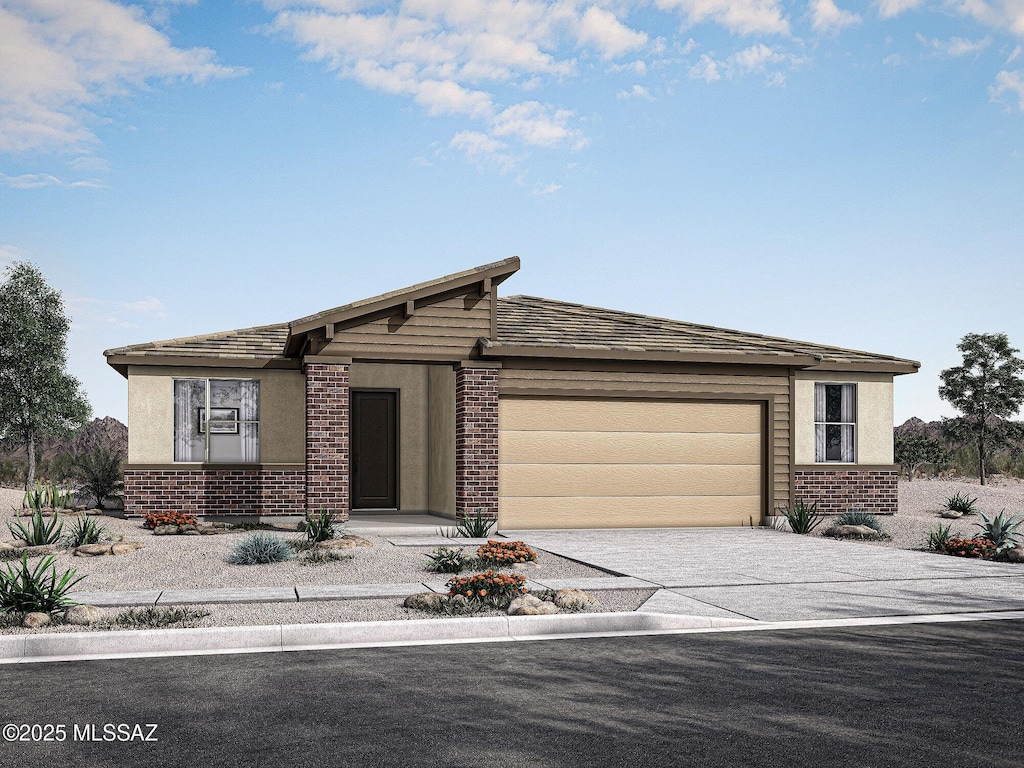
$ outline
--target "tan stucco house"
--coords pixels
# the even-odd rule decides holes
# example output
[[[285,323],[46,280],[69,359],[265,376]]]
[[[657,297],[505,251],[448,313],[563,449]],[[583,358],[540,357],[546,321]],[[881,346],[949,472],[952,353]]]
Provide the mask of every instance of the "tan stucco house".
[[[911,360],[526,296],[498,297],[498,289],[521,265],[516,257],[279,324],[124,347],[105,351],[108,363],[129,379],[129,448],[125,476],[127,514],[180,510],[212,517],[294,515],[326,508],[339,514],[428,512],[447,517],[482,508],[498,516],[499,528],[718,526],[756,525],[797,497],[830,512],[857,509],[895,513],[897,472],[893,462],[893,377],[918,371],[919,363]]]

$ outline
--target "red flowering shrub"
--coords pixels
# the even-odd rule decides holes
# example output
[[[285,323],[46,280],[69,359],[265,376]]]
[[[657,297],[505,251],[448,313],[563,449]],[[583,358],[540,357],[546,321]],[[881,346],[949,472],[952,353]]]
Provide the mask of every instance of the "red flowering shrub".
[[[197,517],[187,513],[173,511],[169,512],[155,512],[147,514],[144,519],[144,527],[151,529],[165,525],[175,525],[180,526],[197,524]]]
[[[475,599],[493,604],[506,604],[517,595],[527,592],[525,585],[526,578],[520,574],[505,574],[490,570],[485,572],[466,577],[453,577],[445,584],[449,589],[449,596],[461,595],[469,599]]]
[[[981,537],[968,539],[954,537],[947,540],[944,545],[942,551],[946,554],[963,557],[987,559],[993,558],[997,552],[996,546],[989,539]]]
[[[477,557],[481,561],[498,567],[537,560],[536,552],[522,541],[501,541],[489,540],[487,544],[478,548]]]

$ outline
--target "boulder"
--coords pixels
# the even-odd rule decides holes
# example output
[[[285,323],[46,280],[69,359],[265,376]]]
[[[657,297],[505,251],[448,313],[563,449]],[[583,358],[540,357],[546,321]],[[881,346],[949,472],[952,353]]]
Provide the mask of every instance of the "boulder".
[[[963,516],[962,512],[951,510],[947,510],[940,513],[940,517],[947,519],[959,519]]]
[[[869,526],[861,525],[837,525],[830,528],[828,532],[830,535],[839,537],[850,536],[877,537],[879,533]]]
[[[31,557],[43,556],[53,554],[57,551],[57,546],[52,544],[47,545],[27,546],[21,547],[19,554],[25,554]]]
[[[7,542],[0,542],[0,553],[12,552],[18,549],[13,543]]]
[[[90,605],[75,605],[67,609],[65,616],[65,621],[70,624],[83,626],[103,622],[103,613],[101,609]]]
[[[153,535],[175,535],[179,533],[179,528],[177,525],[170,524],[166,525],[158,525],[152,530]]]
[[[31,612],[26,614],[22,622],[22,626],[26,628],[36,628],[49,625],[51,622],[51,618],[48,614],[40,612]]]
[[[347,535],[342,538],[334,539],[318,542],[316,546],[322,549],[344,549],[358,547],[367,547],[372,546],[372,542],[359,536],[351,535]]]
[[[134,551],[143,547],[143,543],[140,541],[118,541],[109,546],[109,553],[112,555],[116,555],[125,554]]]
[[[448,598],[444,594],[432,592],[422,592],[413,594],[407,597],[402,605],[406,608],[422,610],[429,610],[436,609]]]
[[[555,603],[545,601],[531,594],[527,593],[512,600],[506,613],[511,616],[522,615],[542,615],[555,614],[560,612],[559,608]]]
[[[1017,563],[1024,563],[1024,546],[1018,545],[1006,551],[1005,556],[1008,562]]]
[[[583,591],[578,589],[560,589],[555,594],[553,601],[555,605],[562,609],[577,611],[583,611],[593,609],[599,606],[599,602],[594,598]]]
[[[109,553],[111,545],[107,543],[99,543],[95,544],[89,544],[76,547],[73,552],[74,556],[87,557],[101,556]]]

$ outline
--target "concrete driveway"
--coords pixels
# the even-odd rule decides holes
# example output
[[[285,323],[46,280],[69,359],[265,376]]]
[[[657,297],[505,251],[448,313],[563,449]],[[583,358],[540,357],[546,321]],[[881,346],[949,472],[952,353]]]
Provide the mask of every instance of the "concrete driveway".
[[[502,531],[503,535],[522,540],[535,547],[621,575],[634,577],[662,588],[640,610],[659,612],[776,621],[1013,610],[1024,610],[1024,565],[985,562],[761,529],[654,529]]]

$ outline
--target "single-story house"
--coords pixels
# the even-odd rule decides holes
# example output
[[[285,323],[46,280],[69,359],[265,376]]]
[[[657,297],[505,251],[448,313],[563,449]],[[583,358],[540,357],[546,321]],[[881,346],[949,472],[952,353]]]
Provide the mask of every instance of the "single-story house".
[[[105,351],[107,362],[128,379],[129,445],[125,474],[125,504],[128,515],[180,509],[212,519],[236,516],[298,515],[327,508],[337,513],[430,513],[450,518],[480,509],[497,516],[500,528],[724,526],[756,525],[793,500],[814,501],[829,514],[853,508],[893,514],[897,505],[897,472],[893,455],[893,380],[920,367],[911,360],[528,296],[498,297],[498,288],[520,268],[519,258],[511,258],[279,324],[122,347]]]

